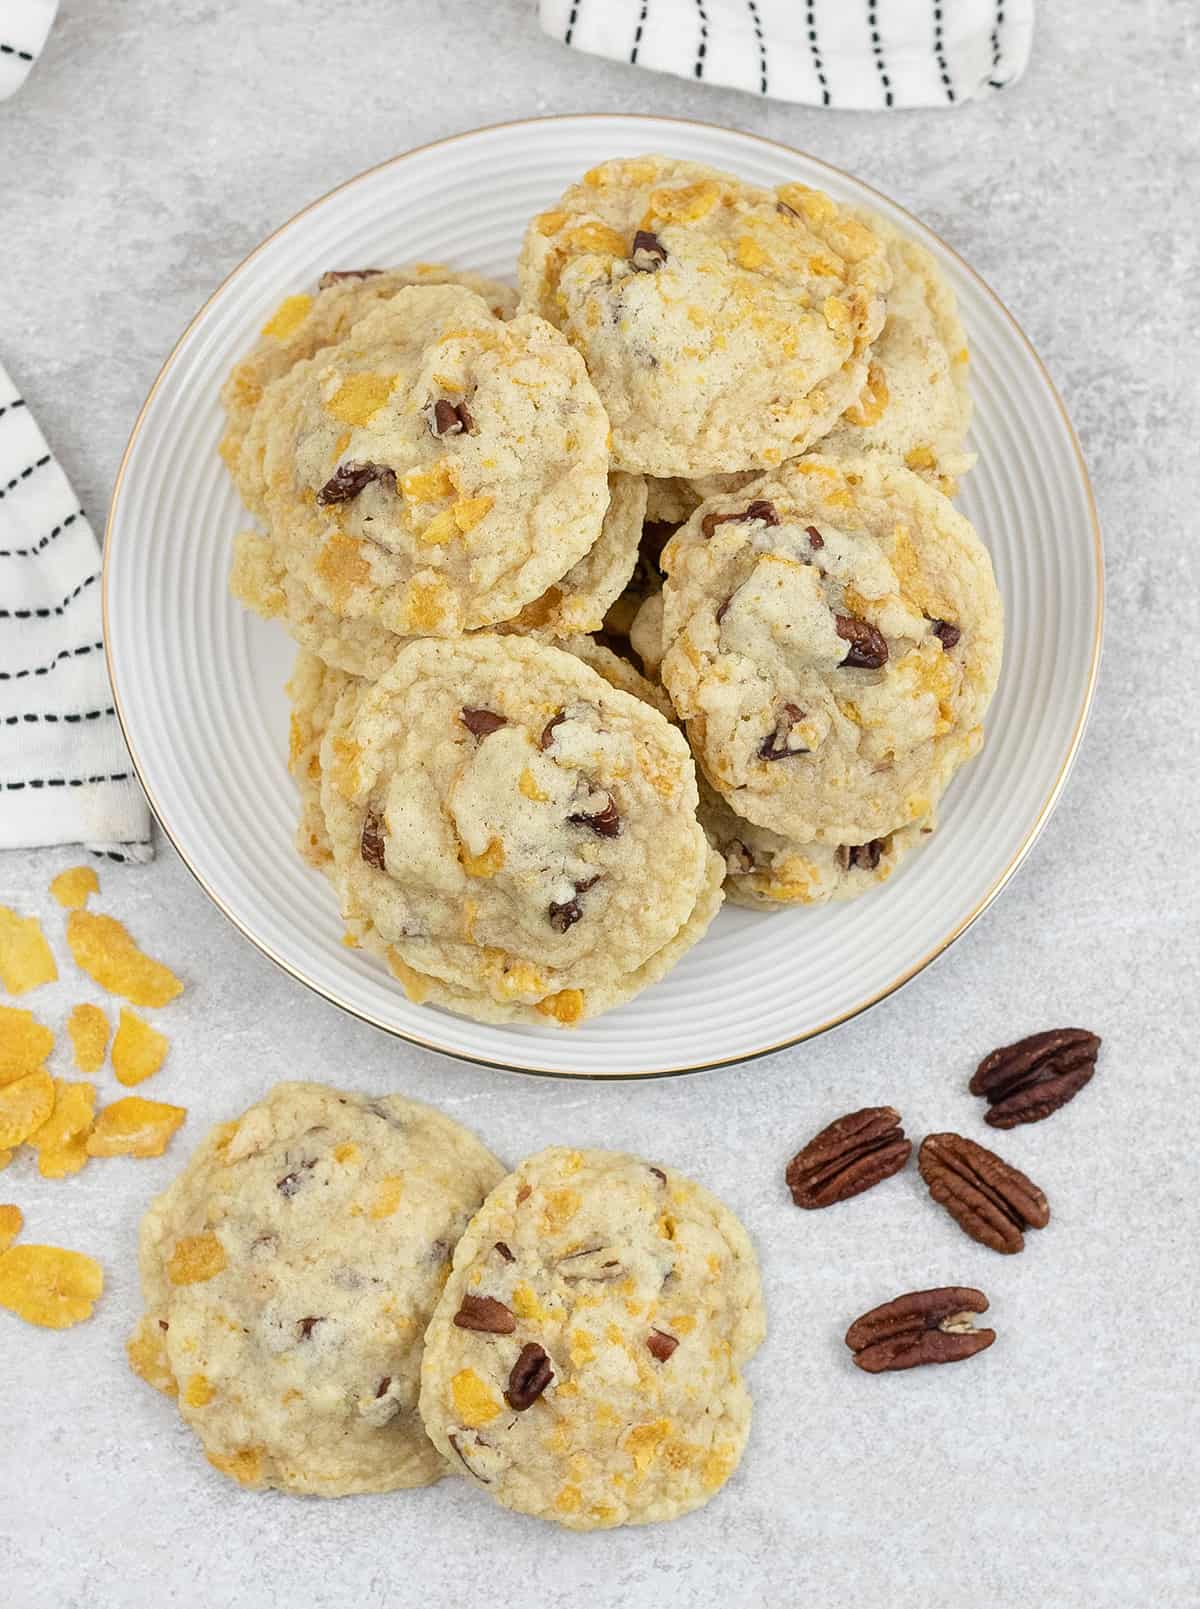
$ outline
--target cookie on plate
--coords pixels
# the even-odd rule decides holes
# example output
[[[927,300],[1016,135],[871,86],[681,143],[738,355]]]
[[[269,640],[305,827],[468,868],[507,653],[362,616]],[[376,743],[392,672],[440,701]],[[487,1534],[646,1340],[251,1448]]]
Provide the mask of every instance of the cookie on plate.
[[[456,1241],[504,1169],[470,1132],[433,1109],[393,1094],[372,1099],[309,1083],[283,1083],[237,1120],[214,1128],[178,1178],[148,1209],[141,1227],[140,1263],[146,1311],[127,1347],[135,1371],[173,1398],[213,1465],[244,1484],[328,1497],[425,1485],[447,1472],[423,1430],[416,1408],[424,1330],[442,1289]]]
[[[956,767],[979,750],[982,719],[999,675],[1003,611],[988,555],[971,525],[944,496],[911,471],[878,458],[836,460],[810,455],[745,488],[702,504],[665,548],[663,680],[706,775],[738,814],[787,838],[838,845],[867,844],[928,818]]]
[[[719,905],[721,868],[695,818],[697,780],[683,735],[651,706],[615,687],[572,654],[522,637],[480,635],[455,641],[421,640],[407,646],[381,681],[342,696],[321,750],[322,802],[343,913],[352,936],[385,958],[413,1000],[445,1005],[481,1020],[571,1025],[627,999],[656,978],[701,936]]]
[[[498,320],[482,299],[459,285],[401,289],[358,322],[341,342],[296,365],[269,387],[254,415],[253,431],[264,430],[265,511],[283,562],[329,609],[343,618],[371,620],[400,635],[454,635],[509,619],[567,573],[596,544],[608,502],[608,420],[579,356],[548,323],[527,315]]]
[[[290,701],[288,769],[298,790],[299,806],[295,842],[300,857],[316,868],[328,873],[334,863],[321,802],[321,745],[343,692],[358,685],[358,679],[331,666],[315,654],[301,648],[285,689]]]
[[[498,317],[509,318],[516,311],[517,294],[508,287],[474,273],[437,264],[415,264],[383,270],[335,270],[323,275],[314,292],[288,295],[268,318],[253,349],[235,365],[220,391],[227,418],[220,452],[249,510],[262,514],[261,452],[244,453],[253,415],[267,387],[298,363],[343,339],[358,319],[401,289],[416,285],[459,284],[481,295]]]
[[[882,327],[890,274],[883,245],[865,223],[821,193],[795,183],[770,191],[693,163],[651,156],[610,161],[595,168],[528,226],[518,267],[522,304],[562,329],[583,355],[611,418],[614,461],[617,467],[658,477],[689,476],[775,465],[799,454],[829,430],[862,389],[870,346]]]
[[[740,1371],[762,1341],[765,1325],[757,1261],[743,1226],[713,1195],[676,1171],[616,1152],[554,1148],[528,1159],[493,1190],[457,1247],[451,1275],[427,1332],[419,1406],[430,1437],[450,1464],[503,1506],[582,1530],[673,1519],[707,1502],[735,1470],[750,1430],[751,1402]]]

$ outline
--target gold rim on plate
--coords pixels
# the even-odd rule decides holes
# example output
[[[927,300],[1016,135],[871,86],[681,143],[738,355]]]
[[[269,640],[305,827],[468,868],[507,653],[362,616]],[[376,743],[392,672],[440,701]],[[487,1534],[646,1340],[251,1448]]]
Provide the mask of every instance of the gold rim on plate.
[[[1075,430],[1057,389],[1032,342],[1007,306],[965,259],[912,213],[855,175],[779,141],[695,119],[651,116],[643,120],[728,132],[804,160],[871,193],[932,236],[993,303],[1036,366],[1061,417],[1086,496],[1094,552],[1097,593],[1091,655],[1086,685],[1067,751],[1058,774],[1018,850],[975,907],[924,956],[867,999],[808,1030],[738,1055],[641,1072],[603,1073],[541,1068],[453,1051],[417,1033],[400,1029],[328,993],[249,930],[198,872],[169,823],[138,758],[116,683],[109,627],[108,600],[114,524],[126,468],[149,409],[186,339],[225,287],[274,240],[330,198],[377,173],[420,154],[500,130],[608,118],[622,122],[639,121],[639,114],[587,113],[515,119],[427,142],[369,167],[315,199],[272,232],[229,272],[190,320],[161,367],[139,411],[118,469],[107,518],[102,563],[102,616],[105,657],[118,720],[135,772],[161,829],[201,888],[243,936],[292,978],[357,1019],[405,1041],[447,1057],[483,1067],[541,1077],[617,1081],[656,1079],[732,1066],[759,1059],[817,1037],[864,1013],[900,989],[944,953],[990,906],[1028,855],[1061,795],[1082,741],[1096,686],[1101,651],[1105,597],[1102,535],[1093,490]]]

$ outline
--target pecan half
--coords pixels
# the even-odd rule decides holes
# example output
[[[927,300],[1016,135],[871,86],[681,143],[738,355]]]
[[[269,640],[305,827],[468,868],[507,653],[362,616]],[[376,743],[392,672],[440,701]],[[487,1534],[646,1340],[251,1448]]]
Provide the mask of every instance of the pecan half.
[[[836,615],[835,626],[838,636],[850,644],[847,653],[840,662],[841,666],[874,669],[880,668],[888,661],[889,653],[886,639],[876,627],[859,617]]]
[[[1044,1119],[1070,1101],[1092,1078],[1101,1041],[1098,1036],[1084,1029],[1066,1028],[1033,1034],[1009,1046],[998,1048],[983,1059],[969,1083],[970,1093],[986,1097],[990,1106],[984,1120],[991,1126],[1004,1129]]]
[[[743,511],[720,514],[715,512],[705,515],[701,522],[702,532],[705,538],[711,538],[717,526],[723,523],[760,521],[768,526],[776,526],[780,524],[779,515],[773,503],[768,500],[754,500]]]
[[[679,1345],[678,1339],[669,1333],[656,1329],[652,1329],[645,1343],[652,1355],[660,1362],[666,1362],[672,1355]]]
[[[342,503],[356,498],[369,483],[378,480],[391,490],[395,488],[395,471],[388,466],[368,461],[348,461],[339,465],[334,474],[317,493],[316,500],[319,505],[326,505]]]
[[[380,275],[384,270],[374,268],[358,270],[334,270],[323,273],[318,282],[318,290],[324,290],[337,283],[353,280],[362,280]]]
[[[506,718],[496,712],[482,708],[463,707],[460,713],[462,724],[476,737],[482,739],[508,724]]]
[[[494,1243],[494,1248],[499,1254],[504,1261],[510,1263],[514,1261],[514,1255],[508,1245],[502,1241],[498,1241]]]
[[[445,398],[439,398],[428,402],[422,410],[422,415],[432,436],[439,439],[448,436],[462,434],[473,434],[475,429],[474,420],[465,402],[455,403]]]
[[[765,761],[776,761],[811,753],[807,748],[789,746],[790,728],[804,717],[805,711],[793,703],[785,702],[782,706],[774,728],[761,742],[758,749],[758,756]]]
[[[950,622],[934,618],[930,623],[931,632],[940,640],[944,649],[948,651],[955,647],[961,638],[961,629],[956,625]]]
[[[360,838],[360,856],[363,861],[377,869],[384,870],[386,845],[381,816],[369,810],[365,816]]]
[[[465,1294],[458,1312],[454,1315],[453,1322],[459,1328],[493,1334],[511,1334],[516,1328],[515,1316],[505,1304],[492,1297]]]
[[[634,234],[630,258],[631,263],[636,272],[655,272],[667,259],[668,254],[658,237],[651,231],[639,230]]]
[[[456,1433],[448,1433],[448,1442],[464,1466],[473,1477],[484,1484],[490,1484],[490,1480],[474,1469],[464,1454]],[[475,1440],[478,1445],[491,1446],[481,1436],[476,1435]]]
[[[1023,1250],[1025,1228],[1045,1228],[1051,1215],[1045,1195],[1027,1176],[978,1143],[952,1132],[927,1135],[918,1154],[918,1167],[934,1201],[942,1204],[969,1237],[1001,1253],[1014,1254]]]
[[[544,727],[539,740],[539,749],[544,753],[554,741],[554,733],[557,726],[566,719],[566,711],[560,711]]]
[[[547,1353],[538,1343],[531,1342],[524,1345],[510,1372],[508,1386],[504,1394],[509,1407],[518,1412],[526,1411],[543,1393],[554,1379],[554,1371]]]
[[[581,812],[568,815],[567,820],[572,823],[587,826],[600,837],[613,838],[619,835],[621,823],[615,802],[609,794],[604,805],[600,810],[592,813]]]
[[[844,1339],[854,1355],[854,1363],[866,1372],[876,1373],[906,1369],[925,1364],[962,1361],[989,1347],[996,1340],[993,1329],[975,1329],[973,1315],[988,1310],[987,1296],[973,1288],[948,1287],[909,1293],[870,1310],[851,1325]]]
[[[904,1168],[913,1147],[903,1132],[899,1113],[891,1107],[862,1109],[842,1117],[826,1127],[803,1147],[788,1165],[785,1177],[795,1205],[808,1210],[826,1207],[859,1194]]]

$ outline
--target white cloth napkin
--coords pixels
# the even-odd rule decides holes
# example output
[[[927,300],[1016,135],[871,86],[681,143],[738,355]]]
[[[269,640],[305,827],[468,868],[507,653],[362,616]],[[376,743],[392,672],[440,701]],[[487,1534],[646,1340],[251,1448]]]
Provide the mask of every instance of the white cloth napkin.
[[[113,707],[102,644],[99,547],[89,522],[16,386],[0,364],[0,849],[78,842],[115,859],[146,861],[152,857],[148,808],[132,770]]]
[[[14,94],[21,86],[41,52],[58,10],[58,0],[0,0],[0,101]]]
[[[733,87],[788,101],[848,110],[943,106],[994,93],[1017,79],[1027,64],[1033,31],[1033,0],[560,0],[539,0],[542,26],[553,37],[582,50],[691,79]]]

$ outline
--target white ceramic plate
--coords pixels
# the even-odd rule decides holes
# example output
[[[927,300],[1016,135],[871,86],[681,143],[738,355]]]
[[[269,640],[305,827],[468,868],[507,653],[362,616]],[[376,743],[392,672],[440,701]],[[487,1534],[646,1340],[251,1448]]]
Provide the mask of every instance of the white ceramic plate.
[[[821,1032],[883,998],[935,958],[992,900],[1028,851],[1060,793],[1083,729],[1098,662],[1102,608],[1101,542],[1087,476],[1069,421],[1041,363],[1011,316],[959,257],[885,197],[816,159],[758,137],[682,120],[597,115],[524,121],[458,136],[406,154],[352,180],[279,229],[231,275],[193,321],[163,368],[133,431],[114,494],[105,554],[106,644],[118,710],[135,764],[160,823],[207,892],[243,933],[295,977],[364,1020],[429,1047],[484,1063],[542,1073],[635,1076],[693,1069],[752,1057]],[[598,160],[650,150],[710,163],[766,185],[796,178],[897,220],[932,251],[956,290],[971,344],[979,465],[966,480],[962,504],[990,546],[1006,608],[1006,660],[983,754],[958,777],[943,804],[940,831],[881,889],[852,904],[766,915],[727,909],[681,965],[632,1004],[572,1031],[486,1026],[410,1003],[382,966],[346,948],[330,888],[293,853],[294,796],[285,769],[287,714],[282,687],[295,652],[281,628],[261,623],[234,604],[225,587],[231,540],[246,519],[218,458],[220,381],[284,294],[311,286],[324,269],[441,260],[510,281],[525,221]]]

